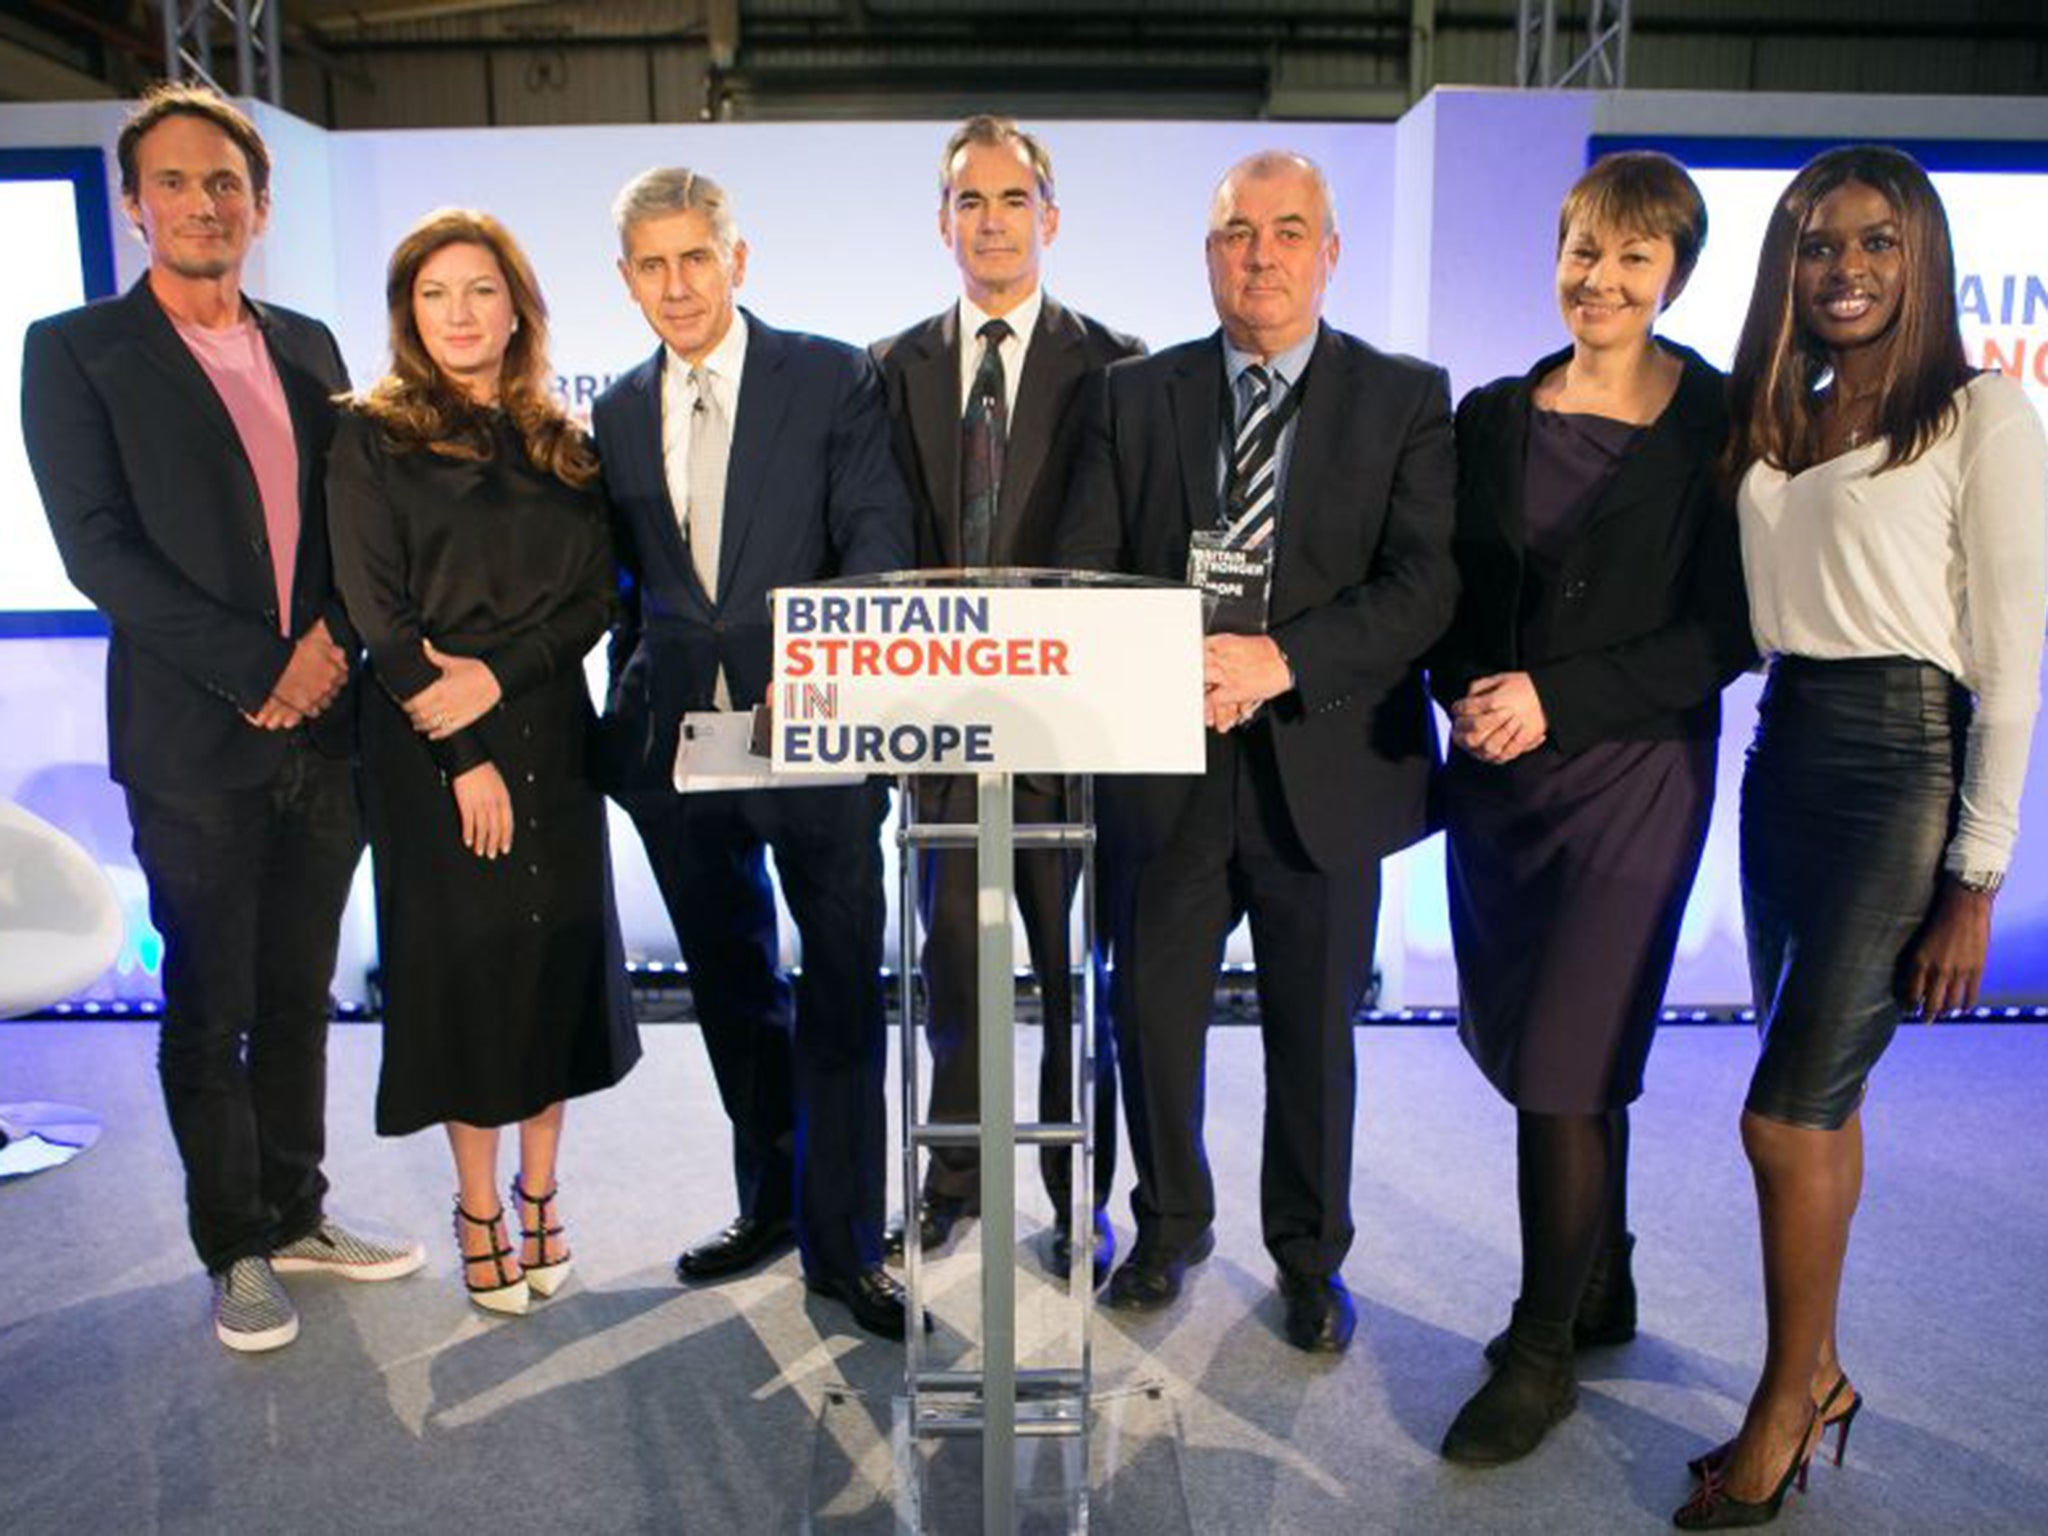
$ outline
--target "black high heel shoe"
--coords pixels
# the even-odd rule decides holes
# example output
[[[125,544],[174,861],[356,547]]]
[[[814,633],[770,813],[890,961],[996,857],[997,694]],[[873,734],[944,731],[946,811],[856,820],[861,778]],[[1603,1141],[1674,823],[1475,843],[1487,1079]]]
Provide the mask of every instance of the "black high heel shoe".
[[[1826,1430],[1836,1426],[1838,1431],[1834,1459],[1836,1467],[1843,1465],[1850,1426],[1861,1408],[1863,1399],[1844,1374],[1839,1374],[1834,1385],[1818,1406],[1822,1435],[1818,1449],[1824,1449]],[[1688,1462],[1688,1470],[1695,1480],[1722,1469],[1734,1447],[1736,1441],[1731,1438]],[[1846,1391],[1846,1402],[1841,1402]]]
[[[1712,1530],[1761,1526],[1775,1521],[1794,1482],[1804,1493],[1809,1469],[1816,1445],[1821,1413],[1813,1408],[1788,1467],[1767,1499],[1754,1501],[1738,1499],[1728,1494],[1722,1470],[1709,1471],[1691,1498],[1672,1515],[1672,1524],[1681,1530]]]
[[[505,1315],[523,1315],[528,1309],[530,1292],[526,1276],[517,1269],[515,1250],[505,1241],[502,1209],[488,1217],[477,1217],[464,1209],[458,1194],[454,1208],[456,1223],[455,1232],[464,1281],[471,1303],[482,1309]],[[472,1255],[463,1248],[464,1224],[486,1230],[487,1252]],[[469,1279],[469,1268],[486,1264],[491,1266],[493,1282],[480,1284]]]

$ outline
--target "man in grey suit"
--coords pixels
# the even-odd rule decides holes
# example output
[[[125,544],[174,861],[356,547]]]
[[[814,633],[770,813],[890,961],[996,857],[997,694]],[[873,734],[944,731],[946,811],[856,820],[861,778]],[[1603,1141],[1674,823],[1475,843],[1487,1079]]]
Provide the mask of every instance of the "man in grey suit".
[[[1051,159],[1038,139],[1007,119],[977,115],[950,136],[940,163],[938,230],[961,270],[961,299],[872,349],[883,370],[896,457],[916,507],[917,562],[921,567],[1050,566],[1068,492],[1086,389],[1110,363],[1143,354],[1143,344],[1057,302],[1041,286],[1042,257],[1060,227]],[[928,937],[923,957],[933,1066],[929,1114],[935,1122],[977,1119],[975,866],[971,852],[929,855],[919,900]],[[1068,929],[1078,863],[1071,855],[1043,850],[1016,858],[1016,890],[1044,1009],[1039,1111],[1046,1121],[1071,1118],[1073,992]],[[943,1246],[958,1222],[978,1211],[979,1167],[973,1148],[935,1148],[915,1219],[925,1249]],[[1106,1202],[1115,1169],[1116,1099],[1113,1047],[1104,1029],[1096,1081],[1093,1255],[1099,1282],[1114,1255]],[[1064,1275],[1071,1261],[1071,1153],[1047,1148],[1040,1169],[1057,1217],[1044,1250],[1049,1267]],[[919,813],[924,820],[971,823],[976,817],[972,778],[921,779]],[[1061,781],[1030,778],[1015,787],[1015,817],[1020,824],[1067,818]],[[891,1248],[900,1252],[906,1221],[891,1228]]]

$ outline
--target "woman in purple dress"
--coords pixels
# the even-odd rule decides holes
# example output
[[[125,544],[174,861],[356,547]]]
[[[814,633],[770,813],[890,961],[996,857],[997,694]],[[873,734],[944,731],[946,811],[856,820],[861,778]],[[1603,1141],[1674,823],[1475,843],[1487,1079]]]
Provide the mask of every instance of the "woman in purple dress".
[[[1477,1064],[1517,1112],[1522,1276],[1510,1326],[1486,1351],[1497,1367],[1452,1423],[1442,1446],[1446,1459],[1484,1467],[1526,1456],[1577,1401],[1573,1349],[1632,1338],[1636,1317],[1624,1199],[1629,1104],[1636,1098],[1712,808],[1720,690],[1751,658],[1735,522],[1716,471],[1726,434],[1722,376],[1690,351],[1656,340],[1654,321],[1685,285],[1705,237],[1705,204],[1685,170],[1665,155],[1632,152],[1603,158],[1570,191],[1560,213],[1556,287],[1572,346],[1467,396],[1458,413],[1459,490],[1455,549],[1463,586],[1454,626],[1432,662],[1433,689],[1454,727],[1444,783],[1453,935],[1460,980],[1461,1036]]]

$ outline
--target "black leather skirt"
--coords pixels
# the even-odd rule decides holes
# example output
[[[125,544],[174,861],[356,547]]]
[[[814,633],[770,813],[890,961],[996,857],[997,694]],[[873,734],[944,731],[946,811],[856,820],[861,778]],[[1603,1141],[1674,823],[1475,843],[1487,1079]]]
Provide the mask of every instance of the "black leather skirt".
[[[1969,696],[1947,673],[1925,662],[1900,658],[1823,661],[1781,656],[1772,664],[1742,785],[1741,873],[1749,956],[1762,1048],[1746,1102],[1750,1112],[1798,1127],[1837,1130],[1859,1106],[1869,1074],[1898,1027],[1901,961],[1931,905],[1955,818],[1962,746],[1970,712]]]

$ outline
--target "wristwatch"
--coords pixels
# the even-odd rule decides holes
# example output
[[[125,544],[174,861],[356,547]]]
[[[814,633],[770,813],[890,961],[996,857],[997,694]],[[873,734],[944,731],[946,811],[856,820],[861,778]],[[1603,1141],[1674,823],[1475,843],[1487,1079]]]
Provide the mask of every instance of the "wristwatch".
[[[1950,871],[1951,876],[1963,889],[1985,896],[1993,896],[2000,890],[2005,878],[2005,871],[1966,870]]]

